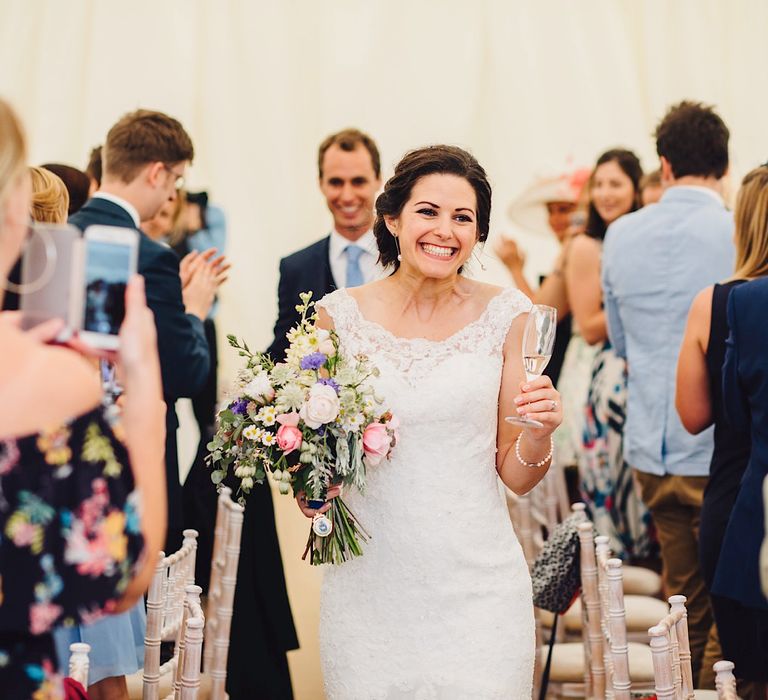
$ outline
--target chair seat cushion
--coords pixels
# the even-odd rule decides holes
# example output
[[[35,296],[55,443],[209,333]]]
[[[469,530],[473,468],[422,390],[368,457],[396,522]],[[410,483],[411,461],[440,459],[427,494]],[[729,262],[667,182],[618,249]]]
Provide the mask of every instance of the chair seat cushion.
[[[584,667],[585,661],[584,648],[582,643],[562,643],[554,645],[550,677],[551,682],[562,683],[578,683],[583,682],[585,671]],[[633,683],[652,683],[654,679],[652,656],[650,647],[643,644],[629,642],[628,647],[628,655],[630,674],[630,678]],[[540,649],[542,669],[546,662],[548,651],[546,644]]]
[[[669,607],[666,603],[660,600],[646,596],[632,595],[624,595],[627,632],[641,632],[646,633],[649,628],[657,624],[662,618],[668,614]],[[581,600],[579,597],[564,615],[565,627],[568,632],[581,632],[582,626]],[[547,628],[552,626],[554,614],[547,611],[540,611],[540,620],[543,626]]]
[[[662,581],[660,575],[649,569],[637,566],[626,565],[622,567],[623,590],[625,594],[629,594],[647,596],[656,596],[661,592],[662,586]]]

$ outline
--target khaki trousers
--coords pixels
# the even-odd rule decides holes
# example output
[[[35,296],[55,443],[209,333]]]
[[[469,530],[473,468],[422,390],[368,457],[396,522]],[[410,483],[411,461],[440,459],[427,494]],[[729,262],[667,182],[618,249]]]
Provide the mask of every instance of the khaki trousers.
[[[708,594],[699,566],[698,539],[700,513],[707,477],[687,477],[675,475],[658,476],[633,470],[641,491],[642,499],[650,512],[657,530],[663,564],[662,578],[666,597],[681,594],[686,596],[686,602],[694,681],[699,678],[705,646],[713,621]]]

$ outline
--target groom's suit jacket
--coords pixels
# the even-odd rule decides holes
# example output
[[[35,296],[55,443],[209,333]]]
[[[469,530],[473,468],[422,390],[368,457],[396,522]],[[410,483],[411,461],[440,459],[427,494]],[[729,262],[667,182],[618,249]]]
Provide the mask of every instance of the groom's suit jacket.
[[[154,241],[139,230],[138,271],[144,278],[148,306],[153,311],[157,332],[164,398],[167,406],[166,417],[166,452],[165,459],[168,495],[168,545],[174,552],[180,542],[172,540],[175,530],[177,539],[182,528],[182,494],[179,479],[176,434],[178,420],[175,410],[175,399],[194,396],[206,380],[209,368],[209,353],[202,320],[185,312],[182,298],[178,258],[172,250]],[[136,229],[133,219],[127,210],[115,203],[99,198],[92,198],[68,221],[82,230],[94,224]]]
[[[267,351],[275,361],[282,361],[289,344],[285,336],[287,332],[299,322],[300,316],[294,307],[299,303],[299,293],[311,291],[313,300],[317,301],[338,287],[331,272],[329,253],[330,235],[319,241],[282,259],[280,263],[280,276],[278,288],[278,316],[274,329],[274,340]]]

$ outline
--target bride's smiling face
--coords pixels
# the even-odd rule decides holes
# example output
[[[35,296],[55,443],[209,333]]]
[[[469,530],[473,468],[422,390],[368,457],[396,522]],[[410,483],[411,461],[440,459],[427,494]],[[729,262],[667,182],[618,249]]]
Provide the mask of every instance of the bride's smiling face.
[[[476,194],[467,179],[451,174],[430,174],[419,179],[413,187],[411,194],[398,217],[386,217],[387,228],[398,238],[403,269],[431,278],[444,279],[455,275],[468,259],[478,239]]]

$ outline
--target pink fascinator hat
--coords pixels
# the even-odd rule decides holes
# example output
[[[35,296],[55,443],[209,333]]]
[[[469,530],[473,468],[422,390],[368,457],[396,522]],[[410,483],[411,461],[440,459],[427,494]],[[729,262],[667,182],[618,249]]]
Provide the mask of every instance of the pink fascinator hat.
[[[558,174],[538,178],[516,198],[509,206],[507,212],[511,221],[523,230],[542,235],[549,236],[554,235],[548,223],[546,204],[552,202],[577,202],[590,175],[590,168],[573,168]]]

